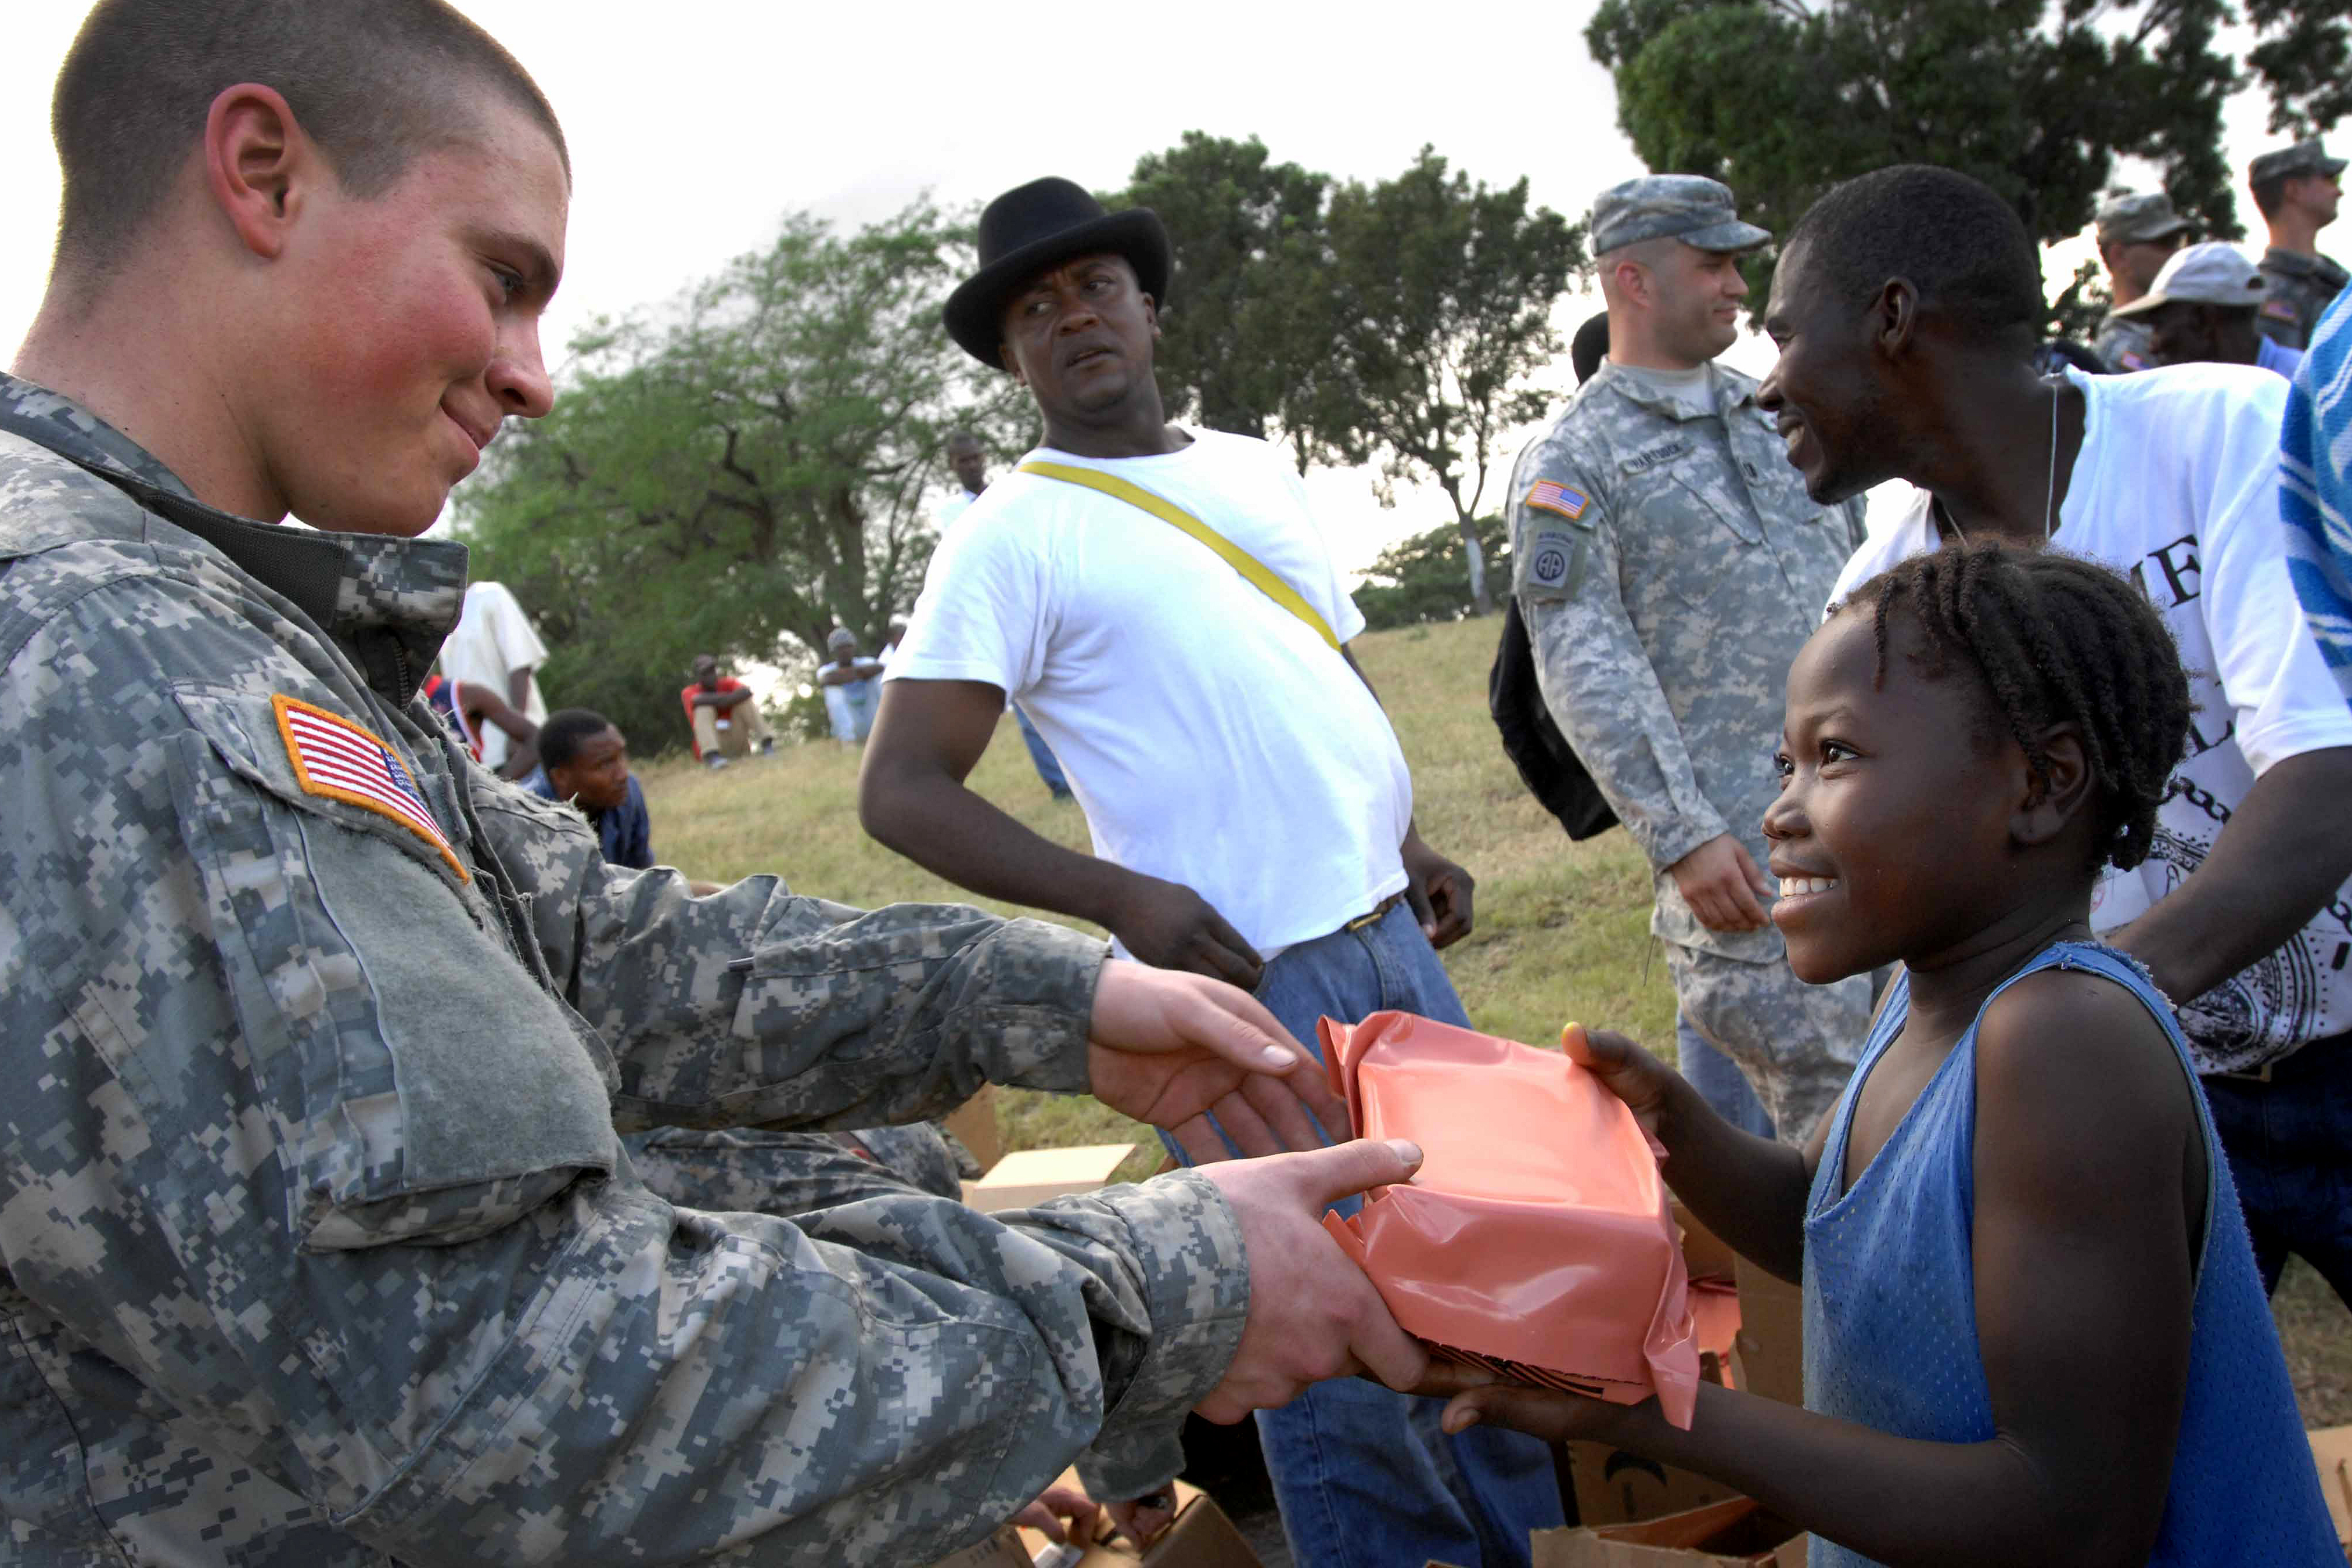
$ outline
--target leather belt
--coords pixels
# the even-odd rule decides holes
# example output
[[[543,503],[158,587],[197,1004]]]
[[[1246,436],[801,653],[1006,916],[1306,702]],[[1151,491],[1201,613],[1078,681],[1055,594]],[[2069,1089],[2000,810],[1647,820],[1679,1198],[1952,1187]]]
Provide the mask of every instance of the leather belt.
[[[1369,912],[1347,922],[1339,929],[1343,931],[1352,932],[1365,928],[1377,922],[1406,899],[1405,891],[1400,890],[1381,901]]]

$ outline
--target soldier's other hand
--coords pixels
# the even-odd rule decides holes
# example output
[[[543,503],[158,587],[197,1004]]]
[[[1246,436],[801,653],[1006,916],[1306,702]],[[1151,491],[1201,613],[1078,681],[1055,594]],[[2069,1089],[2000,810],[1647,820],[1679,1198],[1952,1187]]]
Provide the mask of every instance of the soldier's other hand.
[[[1677,888],[1701,924],[1712,931],[1729,932],[1761,930],[1769,920],[1760,900],[1772,895],[1773,886],[1737,838],[1727,833],[1702,843],[1667,868]]]
[[[1409,832],[1400,849],[1408,876],[1407,899],[1433,948],[1443,949],[1468,934],[1472,929],[1475,880],[1465,868],[1429,847],[1415,832]]]
[[[1147,1547],[1173,1522],[1176,1508],[1172,1490],[1164,1488],[1159,1491],[1140,1498],[1107,1504],[1118,1532],[1125,1536],[1139,1551]]]
[[[1394,1321],[1371,1282],[1322,1227],[1321,1214],[1328,1205],[1368,1189],[1407,1180],[1421,1163],[1420,1149],[1406,1142],[1360,1140],[1313,1152],[1216,1164],[1202,1173],[1218,1185],[1240,1225],[1250,1271],[1248,1312],[1235,1355],[1218,1386],[1195,1408],[1205,1419],[1231,1425],[1253,1410],[1284,1405],[1313,1383],[1369,1370],[1391,1388],[1410,1389],[1423,1378],[1430,1357]]]
[[[1137,874],[1124,890],[1119,904],[1106,922],[1135,959],[1152,966],[1206,975],[1253,991],[1262,975],[1263,964],[1254,947],[1229,924],[1213,905],[1188,886]]]
[[[1106,964],[1097,988],[1090,1024],[1089,1085],[1097,1099],[1136,1119],[1170,1131],[1195,1164],[1223,1161],[1231,1154],[1207,1119],[1212,1113],[1245,1157],[1317,1148],[1324,1142],[1309,1112],[1324,1128],[1343,1135],[1349,1125],[1345,1103],[1331,1092],[1321,1066],[1259,1002],[1232,986],[1207,977],[1114,959]]]
[[[1011,1523],[1040,1531],[1050,1541],[1084,1549],[1101,1536],[1101,1507],[1082,1489],[1072,1487],[1053,1487],[1014,1516]]]

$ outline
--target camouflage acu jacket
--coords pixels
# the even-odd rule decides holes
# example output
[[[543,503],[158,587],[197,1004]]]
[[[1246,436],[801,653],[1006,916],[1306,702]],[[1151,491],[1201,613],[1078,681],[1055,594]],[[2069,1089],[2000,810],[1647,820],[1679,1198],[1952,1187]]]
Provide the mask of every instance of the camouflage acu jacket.
[[[1763,864],[1761,815],[1778,789],[1772,760],[1781,725],[1786,672],[1864,530],[1860,500],[1825,509],[1810,500],[1769,417],[1754,404],[1755,381],[1716,363],[1696,390],[1663,395],[1605,362],[1549,428],[1519,455],[1511,485],[1514,579],[1548,708],[1656,873],[1653,931],[1664,940],[1763,962],[1780,955],[1777,931],[1709,932],[1689,910],[1664,869],[1707,839],[1732,831]]]
[[[676,871],[607,868],[585,823],[467,764],[413,691],[460,608],[463,547],[267,527],[205,509],[138,447],[60,397],[0,377],[0,1559],[46,1564],[635,1563],[693,1559],[925,1562],[982,1534],[1076,1458],[1114,1495],[1146,1491],[1176,1468],[1175,1424],[1220,1378],[1238,1338],[1247,1287],[1235,1223],[1209,1183],[1189,1173],[998,1222],[894,1184],[793,1216],[674,1208],[639,1181],[617,1134],[658,1126],[879,1124],[945,1110],[984,1080],[1078,1091],[1100,945],[1061,929],[946,906],[861,911],[793,894],[766,876],[696,900]]]

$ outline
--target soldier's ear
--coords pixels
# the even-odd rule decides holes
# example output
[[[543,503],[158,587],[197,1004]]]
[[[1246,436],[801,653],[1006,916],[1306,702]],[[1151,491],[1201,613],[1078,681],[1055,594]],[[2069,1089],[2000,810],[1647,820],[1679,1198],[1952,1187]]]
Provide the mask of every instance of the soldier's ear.
[[[331,174],[278,90],[257,83],[241,83],[222,90],[209,107],[203,141],[204,164],[209,193],[245,247],[257,257],[272,260],[282,253],[292,224],[299,219],[315,182]]]

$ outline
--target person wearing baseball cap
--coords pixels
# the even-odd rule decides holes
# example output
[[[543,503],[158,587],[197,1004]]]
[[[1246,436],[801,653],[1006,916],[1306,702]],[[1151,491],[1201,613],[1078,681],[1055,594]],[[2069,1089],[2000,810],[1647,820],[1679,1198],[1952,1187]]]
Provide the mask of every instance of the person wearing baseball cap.
[[[1549,714],[1648,861],[1654,885],[1651,931],[1661,940],[1678,998],[1677,1061],[1706,1101],[1744,1131],[1801,1143],[1845,1083],[1873,1000],[1867,978],[1815,987],[1797,981],[1766,911],[1772,895],[1760,823],[1778,780],[1757,762],[1777,747],[1785,678],[1846,557],[1865,537],[1860,500],[1821,506],[1807,497],[1750,378],[1723,364],[1749,289],[1738,263],[1773,237],[1738,216],[1731,189],[1694,174],[1656,174],[1612,185],[1594,200],[1590,228],[1608,316],[1606,356],[1550,426],[1518,457],[1510,489],[1514,592]]]
[[[2107,272],[2114,303],[2094,338],[2093,351],[2111,372],[2125,373],[2149,368],[2152,363],[2146,322],[2121,316],[2120,310],[2144,297],[2165,263],[2186,243],[2193,226],[2175,211],[2168,196],[2161,192],[2123,194],[2110,198],[2096,211],[2095,232],[2099,256]]]
[[[2342,265],[2317,251],[2316,235],[2337,216],[2345,160],[2329,156],[2321,139],[2311,138],[2253,158],[2248,171],[2252,194],[2268,228],[2269,245],[2260,267],[2270,284],[2269,297],[2258,310],[2257,325],[2263,334],[2294,350],[2306,347],[2318,318],[2352,278]]]
[[[1067,179],[1024,184],[989,203],[978,224],[979,267],[948,299],[944,328],[974,359],[1014,376],[1039,415],[1044,441],[978,495],[940,541],[887,676],[860,780],[860,819],[872,837],[948,879],[987,897],[1079,915],[1109,930],[1119,954],[1244,985],[1297,1039],[1313,1041],[1319,1015],[1353,1019],[1391,1007],[1466,1027],[1468,1017],[1436,951],[1471,931],[1474,882],[1413,830],[1412,778],[1397,736],[1347,648],[1365,624],[1286,451],[1255,437],[1170,423],[1153,372],[1172,269],[1171,239],[1149,208],[1111,211]],[[1430,1561],[1528,1568],[1530,1531],[1563,1521],[1550,1453],[1537,1439],[1499,1430],[1441,1431],[1437,1402],[1342,1377],[1259,1416],[1264,1453],[1294,1558],[1301,1563],[1419,1568]],[[966,785],[1012,697],[1051,746],[1088,822],[1088,850],[1044,838]],[[1171,1467],[1106,1497],[1124,1531],[1142,1539]],[[1213,1165],[1228,1152],[1206,1119],[1168,1145],[1181,1163]]]
[[[2149,291],[2113,313],[2148,332],[2152,360],[2160,364],[2210,362],[2258,365],[2292,379],[2303,356],[2300,350],[2284,347],[2257,330],[2258,313],[2271,299],[2272,288],[2261,270],[2232,245],[2214,240],[2189,247],[2176,254],[2158,272]]]

